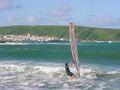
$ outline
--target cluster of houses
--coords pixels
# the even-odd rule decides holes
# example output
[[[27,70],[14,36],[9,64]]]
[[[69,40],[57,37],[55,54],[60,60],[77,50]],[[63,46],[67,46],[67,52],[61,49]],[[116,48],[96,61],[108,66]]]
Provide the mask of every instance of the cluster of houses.
[[[40,42],[44,42],[56,40],[58,39],[56,37],[42,36],[32,35],[28,34],[26,35],[0,35],[0,42],[24,42],[28,41],[26,42],[33,41]]]

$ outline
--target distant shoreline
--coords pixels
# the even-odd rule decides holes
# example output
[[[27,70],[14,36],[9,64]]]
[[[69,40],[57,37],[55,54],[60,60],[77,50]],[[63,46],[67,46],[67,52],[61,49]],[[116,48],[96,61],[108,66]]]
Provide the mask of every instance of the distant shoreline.
[[[39,42],[44,41],[49,41],[54,40],[52,41],[58,40],[59,42],[60,38],[62,41],[62,39],[66,41],[67,40],[68,42],[69,38],[68,26],[7,26],[5,27],[0,27],[0,39],[1,37],[1,36],[6,38],[8,35],[8,41],[21,41],[25,42],[23,41],[41,41]],[[85,26],[76,26],[75,35],[76,33],[76,39],[79,41],[84,41],[88,42],[95,41],[120,41],[120,29],[106,28],[89,27]],[[7,41],[6,39],[1,39],[1,42]],[[19,40],[14,40],[14,39],[18,39],[19,37]],[[11,40],[10,39],[10,38],[14,38]],[[23,39],[20,39],[21,38]]]
[[[13,42],[57,42],[64,41],[68,41],[68,40],[61,38],[60,39],[55,37],[43,36],[33,35],[27,34],[29,35],[0,35],[0,43]]]
[[[37,43],[42,42],[69,42],[69,40],[68,39],[60,38],[45,36],[30,35],[29,34],[27,35],[0,35],[0,43],[23,43],[21,42],[26,43],[36,43],[39,42]],[[120,41],[105,41],[91,40],[76,40],[79,42],[99,42],[97,43],[106,42],[110,43],[115,42],[120,42]]]

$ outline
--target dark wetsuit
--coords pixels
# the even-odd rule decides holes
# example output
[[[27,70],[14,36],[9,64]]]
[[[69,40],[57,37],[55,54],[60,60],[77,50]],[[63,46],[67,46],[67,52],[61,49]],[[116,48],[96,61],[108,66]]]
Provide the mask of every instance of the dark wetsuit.
[[[68,64],[69,63],[65,63],[65,66],[66,72],[69,76],[73,76],[73,74],[70,70]]]

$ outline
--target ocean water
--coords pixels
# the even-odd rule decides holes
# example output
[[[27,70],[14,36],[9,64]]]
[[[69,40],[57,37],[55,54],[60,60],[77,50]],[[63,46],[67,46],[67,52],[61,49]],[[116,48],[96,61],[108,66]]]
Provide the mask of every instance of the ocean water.
[[[80,74],[81,74],[80,78],[78,78],[74,80],[70,80],[68,76],[66,74],[64,67],[64,63],[67,62],[71,63],[71,55],[69,43],[65,42],[59,42],[55,43],[1,43],[0,46],[0,90],[120,90],[120,43],[118,42],[114,42],[110,43],[104,42],[99,43],[95,42],[79,42],[78,44],[79,58],[81,64],[80,67]],[[76,74],[73,68],[70,68],[72,72],[76,75]]]

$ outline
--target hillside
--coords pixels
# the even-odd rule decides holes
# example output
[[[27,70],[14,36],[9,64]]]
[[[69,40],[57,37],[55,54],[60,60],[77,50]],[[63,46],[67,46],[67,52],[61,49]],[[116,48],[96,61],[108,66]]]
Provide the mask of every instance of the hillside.
[[[64,38],[68,38],[68,27],[66,26],[8,26],[4,27],[0,27],[0,35],[26,35],[29,33],[32,35],[47,36],[53,37]],[[77,26],[76,31],[76,36],[78,40],[98,40],[102,41],[100,40],[107,41],[111,40],[116,41],[120,41],[120,29],[115,29],[101,28],[87,27]]]

